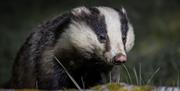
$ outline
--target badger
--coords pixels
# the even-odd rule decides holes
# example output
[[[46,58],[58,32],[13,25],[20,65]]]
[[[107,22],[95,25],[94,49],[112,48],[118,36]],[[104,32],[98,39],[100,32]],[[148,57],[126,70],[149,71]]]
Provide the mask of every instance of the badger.
[[[117,9],[109,7],[102,6],[90,7],[81,6],[73,9],[70,11],[60,15],[44,23],[39,26],[31,33],[22,46],[17,54],[13,67],[12,77],[10,83],[10,88],[21,89],[28,88],[28,89],[32,88],[53,90],[67,88],[73,88],[75,87],[63,68],[58,63],[55,58],[56,56],[65,67],[69,73],[80,86],[84,85],[85,89],[86,88],[99,84],[107,83],[111,80],[111,81],[115,82],[119,80],[119,64],[124,63],[127,59],[127,52],[131,50],[134,44],[134,34],[132,25],[129,21],[127,14],[124,8]],[[111,76],[111,79],[108,78]],[[108,74],[111,73],[111,75]]]

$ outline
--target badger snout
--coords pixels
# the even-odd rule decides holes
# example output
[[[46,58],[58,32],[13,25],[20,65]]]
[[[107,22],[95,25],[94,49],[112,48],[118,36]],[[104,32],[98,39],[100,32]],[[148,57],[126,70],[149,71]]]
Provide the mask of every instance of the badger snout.
[[[122,54],[123,53],[121,53],[117,54],[117,55],[113,57],[113,63],[118,64],[125,63],[127,60],[127,56]]]

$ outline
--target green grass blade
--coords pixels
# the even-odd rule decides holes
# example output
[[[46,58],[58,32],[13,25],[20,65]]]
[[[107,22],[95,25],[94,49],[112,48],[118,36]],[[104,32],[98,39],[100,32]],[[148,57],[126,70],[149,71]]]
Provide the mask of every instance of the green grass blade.
[[[139,85],[138,77],[137,72],[134,66],[133,71],[135,76],[136,84]]]
[[[142,80],[141,67],[141,62],[139,65],[139,83],[140,87],[142,84]]]
[[[160,68],[161,67],[157,68],[155,72],[151,75],[146,84],[149,85],[155,75],[159,72]]]
[[[125,64],[122,64],[124,68],[127,73],[128,77],[130,81],[130,84],[132,84],[132,79],[130,73],[127,68]]]
[[[63,65],[57,58],[58,57],[54,57],[58,63],[59,63],[66,73],[71,80],[78,89],[79,91],[83,91],[78,84],[74,79],[69,73],[65,67]]]

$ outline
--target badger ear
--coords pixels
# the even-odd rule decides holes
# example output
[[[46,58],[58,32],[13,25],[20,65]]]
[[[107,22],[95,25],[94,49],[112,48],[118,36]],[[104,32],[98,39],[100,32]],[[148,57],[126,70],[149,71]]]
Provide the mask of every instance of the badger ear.
[[[119,8],[114,8],[120,15],[124,15],[127,16],[127,13],[124,7],[122,6]]]
[[[125,9],[126,8],[122,7],[121,8],[122,13],[126,15],[127,14]]]
[[[71,11],[73,15],[77,16],[81,16],[80,15],[85,13],[88,14],[90,13],[89,9],[84,6],[79,7],[75,8]]]

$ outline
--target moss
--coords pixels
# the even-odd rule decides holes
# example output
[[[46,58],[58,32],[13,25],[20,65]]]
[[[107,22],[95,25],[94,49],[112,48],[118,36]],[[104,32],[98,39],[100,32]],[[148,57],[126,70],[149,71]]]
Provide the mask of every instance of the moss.
[[[94,87],[90,88],[93,90],[98,91],[128,91],[128,87],[125,86],[120,84],[114,83],[109,84],[111,83],[103,85],[98,85]],[[133,86],[130,91],[152,91],[154,88],[150,86]]]
[[[59,90],[62,91],[80,91],[76,89],[66,89],[64,90]]]
[[[90,89],[97,91],[128,91],[128,89],[127,89],[121,85],[116,83],[110,83],[112,84],[100,85],[96,86]]]
[[[102,85],[97,85],[91,88],[89,89],[100,91],[102,91]]]
[[[14,91],[41,91],[43,90],[33,89],[17,89]]]
[[[133,86],[131,87],[130,85],[130,89],[128,85],[127,86],[125,85],[120,84],[116,83],[109,83],[107,84],[101,85],[97,85],[87,90],[90,91],[152,91],[154,88],[150,86]],[[24,89],[20,90],[14,90],[17,91],[44,91],[44,90],[30,89]],[[65,89],[62,91],[79,91],[76,89]]]
[[[153,89],[153,87],[149,86],[137,86],[133,88],[132,91],[152,91]]]
[[[111,83],[113,84],[108,84],[107,87],[110,91],[128,91],[128,89],[127,89],[123,86],[119,84],[115,83]]]

